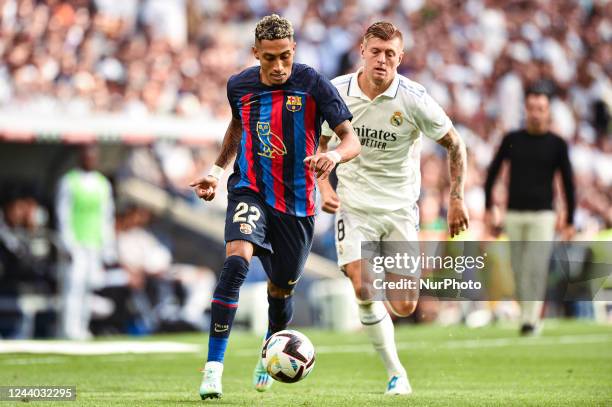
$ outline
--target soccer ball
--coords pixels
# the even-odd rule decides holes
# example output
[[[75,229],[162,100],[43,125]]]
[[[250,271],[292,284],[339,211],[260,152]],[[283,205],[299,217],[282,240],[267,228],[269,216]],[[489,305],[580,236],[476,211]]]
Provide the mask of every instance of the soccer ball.
[[[306,377],[313,370],[315,359],[315,353],[314,348],[310,340],[303,334],[294,330],[284,330],[275,333],[267,339],[263,346],[262,353],[262,361],[268,372],[275,380],[286,383],[294,383]]]

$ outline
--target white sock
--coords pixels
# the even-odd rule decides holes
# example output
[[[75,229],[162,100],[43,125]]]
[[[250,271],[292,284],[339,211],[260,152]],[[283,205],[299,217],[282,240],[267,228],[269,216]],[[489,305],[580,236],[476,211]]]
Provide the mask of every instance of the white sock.
[[[541,313],[544,305],[543,301],[521,301],[521,320],[522,324],[528,324],[534,326],[534,327],[538,325],[541,317]]]
[[[221,375],[223,372],[223,370],[224,366],[222,362],[212,361],[210,361],[205,363],[204,369],[211,369]]]
[[[394,332],[394,325],[383,303],[379,301],[362,301],[358,300],[360,320],[374,347],[378,352],[382,359],[390,379],[393,376],[406,376],[406,372],[399,359],[395,343]]]

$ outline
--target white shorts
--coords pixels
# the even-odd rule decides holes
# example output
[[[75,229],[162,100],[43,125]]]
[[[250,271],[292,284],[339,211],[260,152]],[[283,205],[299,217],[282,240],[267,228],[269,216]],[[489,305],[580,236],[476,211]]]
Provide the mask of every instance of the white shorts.
[[[341,207],[336,216],[335,239],[339,266],[343,266],[349,263],[362,259],[361,252],[361,242],[371,241],[375,242],[386,241],[418,241],[418,227],[419,221],[418,206],[415,204],[409,208],[387,213],[380,213],[374,214],[351,210]]]

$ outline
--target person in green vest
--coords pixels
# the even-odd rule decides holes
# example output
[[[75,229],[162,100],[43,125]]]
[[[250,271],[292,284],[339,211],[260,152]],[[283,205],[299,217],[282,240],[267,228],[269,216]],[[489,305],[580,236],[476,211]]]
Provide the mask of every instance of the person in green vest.
[[[91,314],[90,300],[92,289],[101,285],[103,278],[103,259],[112,262],[116,258],[114,228],[114,204],[111,184],[104,175],[96,170],[98,162],[98,148],[92,144],[79,148],[79,167],[71,170],[61,178],[57,194],[56,207],[59,230],[62,241],[70,255],[71,260],[63,275],[61,287],[62,298],[61,307],[61,328],[63,336],[70,339],[87,339],[91,337],[89,326]]]

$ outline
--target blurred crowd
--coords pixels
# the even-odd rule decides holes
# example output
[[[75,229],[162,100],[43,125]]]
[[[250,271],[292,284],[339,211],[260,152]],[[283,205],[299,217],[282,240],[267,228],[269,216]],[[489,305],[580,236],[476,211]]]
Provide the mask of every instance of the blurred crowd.
[[[612,202],[612,148],[609,113],[612,102],[612,2],[598,0],[572,1],[478,0],[456,1],[434,0],[322,0],[303,2],[283,0],[126,0],[0,0],[0,108],[80,115],[112,112],[130,117],[166,114],[228,120],[230,113],[225,94],[227,77],[256,62],[250,54],[254,25],[259,17],[275,12],[292,20],[296,33],[298,61],[308,63],[330,78],[356,69],[360,65],[359,46],[362,33],[369,23],[382,19],[394,22],[404,33],[406,51],[399,72],[424,85],[447,112],[466,141],[471,154],[468,203],[477,220],[481,215],[483,173],[504,132],[521,126],[524,88],[534,81],[546,81],[555,97],[552,102],[553,128],[572,145],[571,153],[576,175],[579,204],[576,221],[579,229],[598,230],[605,225]],[[444,164],[441,152],[431,148],[424,156],[424,199],[440,205],[440,214],[444,214]],[[178,170],[162,163],[160,177],[175,185]],[[186,163],[203,163],[180,152]]]

